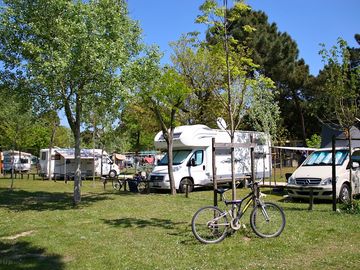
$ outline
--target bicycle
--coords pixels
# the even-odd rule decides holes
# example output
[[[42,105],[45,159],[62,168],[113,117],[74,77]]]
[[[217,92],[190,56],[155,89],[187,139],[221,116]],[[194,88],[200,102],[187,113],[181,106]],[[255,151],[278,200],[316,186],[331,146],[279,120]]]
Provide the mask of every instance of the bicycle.
[[[129,186],[134,184],[134,190],[136,190],[136,192],[143,193],[145,193],[147,187],[146,184],[146,177],[140,173],[136,173],[133,178],[134,179],[130,179],[128,178],[124,180],[117,179],[112,182],[112,185],[115,190],[120,190],[125,184],[125,182],[127,182]]]
[[[218,243],[225,239],[227,235],[238,230],[242,227],[240,220],[252,204],[253,209],[250,215],[250,225],[255,234],[263,238],[267,238],[276,237],[280,235],[284,229],[286,221],[284,212],[279,206],[271,202],[265,202],[259,197],[260,191],[258,185],[259,182],[250,183],[251,192],[243,198],[238,200],[226,200],[223,194],[227,191],[232,189],[229,188],[225,189],[221,188],[217,190],[226,206],[231,205],[230,210],[222,210],[215,206],[207,206],[199,209],[194,215],[192,219],[192,231],[197,240],[205,244]],[[245,201],[245,206],[241,206]]]

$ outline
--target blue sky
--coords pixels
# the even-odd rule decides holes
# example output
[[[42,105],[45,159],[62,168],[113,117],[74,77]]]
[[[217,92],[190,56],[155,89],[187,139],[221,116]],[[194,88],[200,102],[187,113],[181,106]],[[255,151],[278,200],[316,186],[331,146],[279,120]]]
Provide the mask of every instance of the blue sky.
[[[269,21],[277,24],[279,31],[288,33],[298,44],[300,58],[304,58],[306,63],[310,66],[310,70],[311,74],[316,75],[323,66],[321,58],[318,54],[320,48],[319,43],[324,43],[328,48],[336,44],[337,38],[341,37],[347,41],[350,46],[358,46],[353,38],[355,33],[360,33],[360,0],[247,0],[246,2],[255,10],[262,10],[269,16]],[[144,41],[148,44],[155,44],[159,45],[161,50],[165,53],[162,63],[170,63],[171,48],[168,46],[169,42],[178,40],[181,34],[197,30],[203,32],[207,29],[201,25],[195,24],[194,21],[199,12],[198,8],[205,1],[201,0],[128,0],[129,11],[131,18],[138,20],[143,30]],[[233,1],[228,0],[230,4]]]

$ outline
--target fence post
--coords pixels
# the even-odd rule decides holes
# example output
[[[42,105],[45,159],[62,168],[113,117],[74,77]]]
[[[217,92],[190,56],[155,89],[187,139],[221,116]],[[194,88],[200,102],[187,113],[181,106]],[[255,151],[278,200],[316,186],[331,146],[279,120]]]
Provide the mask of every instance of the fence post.
[[[309,206],[308,210],[313,210],[313,200],[314,202],[313,195],[313,188],[310,188],[310,200],[309,198],[310,202],[309,200]]]
[[[214,206],[216,206],[218,205],[217,198],[218,198],[217,191],[217,185],[216,172],[216,168],[215,151],[215,138],[212,138],[212,168],[213,180],[214,198]]]
[[[336,211],[336,166],[335,164],[336,160],[335,156],[336,138],[334,134],[332,137],[332,191],[333,207],[333,211]]]

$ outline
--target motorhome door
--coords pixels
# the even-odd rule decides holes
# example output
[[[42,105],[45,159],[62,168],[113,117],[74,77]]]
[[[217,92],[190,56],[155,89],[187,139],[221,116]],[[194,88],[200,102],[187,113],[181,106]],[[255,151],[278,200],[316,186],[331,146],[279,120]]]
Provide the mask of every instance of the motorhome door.
[[[207,179],[206,170],[206,166],[204,150],[196,150],[192,155],[188,162],[187,167],[188,165],[189,174],[194,180],[194,184],[200,184],[203,182],[209,180]]]

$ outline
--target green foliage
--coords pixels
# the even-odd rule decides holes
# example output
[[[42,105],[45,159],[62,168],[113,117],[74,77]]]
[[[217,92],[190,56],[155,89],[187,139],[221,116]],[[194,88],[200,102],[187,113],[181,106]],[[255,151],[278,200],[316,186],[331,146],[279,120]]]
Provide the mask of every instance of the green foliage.
[[[320,52],[325,66],[324,70],[321,75],[324,84],[317,96],[317,106],[323,108],[323,113],[320,117],[324,122],[331,123],[335,123],[345,130],[349,129],[356,122],[356,117],[359,117],[359,112],[358,103],[360,84],[360,66],[358,67],[351,68],[350,55],[347,44],[343,39],[339,38],[336,46],[329,49],[326,49],[324,44],[322,44],[322,48]]]
[[[316,148],[320,148],[321,144],[321,136],[317,135],[319,134],[314,134],[309,138],[311,139],[306,139],[306,145],[307,147]]]
[[[360,201],[358,200],[350,200],[352,201],[341,205],[341,209],[347,213],[356,215],[360,215]]]
[[[251,119],[256,130],[265,132],[267,134],[271,135],[271,140],[276,141],[277,140],[278,130],[278,124],[280,120],[280,112],[279,107],[275,99],[274,83],[271,79],[267,78],[262,75],[258,75],[253,82],[251,88],[249,100],[250,100],[249,111],[248,113]]]

